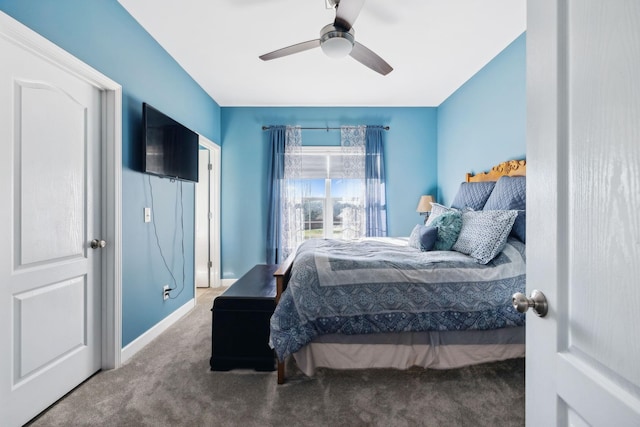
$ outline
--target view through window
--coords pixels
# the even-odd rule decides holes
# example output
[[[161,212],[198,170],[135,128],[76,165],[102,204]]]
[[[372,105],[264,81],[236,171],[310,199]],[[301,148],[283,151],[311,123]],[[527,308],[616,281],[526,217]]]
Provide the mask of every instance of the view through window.
[[[351,239],[364,236],[364,177],[348,177],[348,168],[345,163],[354,160],[346,157],[354,154],[345,153],[338,147],[302,147],[302,169],[301,178],[296,185],[302,186],[302,209],[304,229],[304,240],[312,238],[328,238]]]

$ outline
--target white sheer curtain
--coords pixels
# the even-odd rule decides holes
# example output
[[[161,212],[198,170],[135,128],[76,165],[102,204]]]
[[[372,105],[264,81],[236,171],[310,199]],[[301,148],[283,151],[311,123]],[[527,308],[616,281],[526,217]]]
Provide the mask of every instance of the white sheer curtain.
[[[343,165],[343,191],[341,203],[343,207],[340,214],[342,219],[342,224],[343,230],[342,235],[344,239],[357,239],[365,236],[365,212],[364,208],[365,194],[365,156],[366,126],[345,126],[341,128],[341,141]]]
[[[284,179],[281,197],[281,206],[282,212],[281,225],[281,244],[282,260],[286,259],[289,255],[295,251],[297,247],[304,239],[303,186],[301,182],[302,168],[302,142],[301,127],[286,126],[284,170]]]

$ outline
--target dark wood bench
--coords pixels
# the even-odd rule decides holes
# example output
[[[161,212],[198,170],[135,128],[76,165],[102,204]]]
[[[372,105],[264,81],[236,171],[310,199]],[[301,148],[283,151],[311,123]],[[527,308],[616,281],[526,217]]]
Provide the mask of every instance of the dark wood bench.
[[[260,371],[273,371],[275,367],[275,358],[273,350],[269,347],[268,342],[270,331],[269,323],[276,304],[276,281],[274,275],[278,265],[257,265],[233,284],[221,295],[215,298],[212,310],[212,355],[210,361],[211,370],[224,371],[236,368],[248,368]]]

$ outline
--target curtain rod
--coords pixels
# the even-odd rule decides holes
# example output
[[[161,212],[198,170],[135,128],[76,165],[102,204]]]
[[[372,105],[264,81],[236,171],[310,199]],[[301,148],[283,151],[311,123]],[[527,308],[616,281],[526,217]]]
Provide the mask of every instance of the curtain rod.
[[[327,132],[330,130],[339,130],[342,128],[340,127],[300,127],[300,129],[305,130],[326,130]],[[262,131],[271,129],[272,126],[262,126]],[[359,126],[357,126],[342,126],[345,128],[355,128]],[[388,131],[390,128],[389,126],[385,126],[381,128]]]

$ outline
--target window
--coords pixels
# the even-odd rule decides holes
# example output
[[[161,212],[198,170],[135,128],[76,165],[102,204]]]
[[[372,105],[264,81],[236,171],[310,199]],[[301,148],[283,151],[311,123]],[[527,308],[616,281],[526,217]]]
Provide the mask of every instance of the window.
[[[364,176],[358,177],[349,176],[349,162],[360,161],[357,154],[347,153],[339,147],[302,147],[301,171],[300,180],[295,182],[302,194],[302,210],[304,230],[304,240],[315,238],[333,238],[352,239],[364,236],[364,207],[365,193]]]
[[[269,191],[269,207],[267,227],[267,260],[272,263],[281,261],[293,253],[304,240],[316,237],[337,237],[345,239],[386,236],[386,204],[384,190],[385,185],[382,137],[383,126],[341,126],[340,147],[302,147],[301,126],[276,126],[270,130],[271,147],[269,168],[272,187]]]

